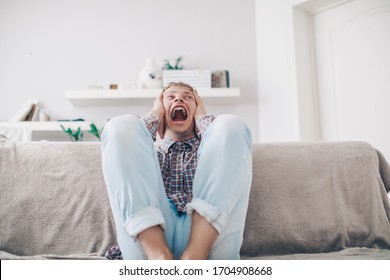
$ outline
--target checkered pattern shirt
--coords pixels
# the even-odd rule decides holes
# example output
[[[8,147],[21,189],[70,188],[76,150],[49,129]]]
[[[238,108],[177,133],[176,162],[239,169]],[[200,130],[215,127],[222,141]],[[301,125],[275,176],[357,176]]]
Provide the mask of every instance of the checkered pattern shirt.
[[[165,137],[161,143],[156,146],[163,182],[167,196],[174,204],[179,212],[185,212],[187,203],[192,200],[192,185],[198,161],[197,152],[200,144],[200,140],[209,126],[214,120],[214,116],[204,116],[196,120],[196,128],[197,136],[187,139],[183,141],[177,142],[170,138]],[[158,117],[150,113],[142,118],[154,141],[156,138],[159,121]]]
[[[108,246],[110,247],[106,250],[105,255],[105,257],[110,260],[123,260],[123,257],[120,249],[118,245],[115,244],[115,245]]]

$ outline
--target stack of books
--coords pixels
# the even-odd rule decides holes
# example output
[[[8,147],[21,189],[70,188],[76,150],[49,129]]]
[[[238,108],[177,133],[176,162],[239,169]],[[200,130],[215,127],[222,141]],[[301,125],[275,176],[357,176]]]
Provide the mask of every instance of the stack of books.
[[[38,101],[34,100],[27,102],[21,106],[17,112],[11,117],[9,121],[13,122],[22,121],[37,121],[38,119],[39,108],[38,105]]]
[[[163,70],[163,87],[167,86],[171,82],[183,82],[188,84],[195,88],[211,88],[211,70]]]
[[[49,117],[45,110],[44,110],[39,106],[38,101],[39,100],[31,100],[22,105],[19,109],[9,120],[11,122],[32,121],[48,121]]]

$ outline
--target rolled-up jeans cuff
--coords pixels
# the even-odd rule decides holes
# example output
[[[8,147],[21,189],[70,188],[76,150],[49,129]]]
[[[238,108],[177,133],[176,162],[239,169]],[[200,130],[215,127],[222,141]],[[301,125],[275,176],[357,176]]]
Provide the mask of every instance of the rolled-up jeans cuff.
[[[141,209],[136,212],[129,217],[126,221],[124,225],[125,230],[130,237],[134,239],[138,236],[138,234],[147,229],[153,226],[160,225],[165,231],[165,220],[160,209],[153,207],[148,207]]]
[[[188,215],[192,215],[193,211],[195,211],[206,219],[217,231],[220,234],[226,225],[228,221],[228,217],[222,210],[211,205],[207,202],[203,200],[197,198],[193,198],[191,202],[187,204],[187,213]]]

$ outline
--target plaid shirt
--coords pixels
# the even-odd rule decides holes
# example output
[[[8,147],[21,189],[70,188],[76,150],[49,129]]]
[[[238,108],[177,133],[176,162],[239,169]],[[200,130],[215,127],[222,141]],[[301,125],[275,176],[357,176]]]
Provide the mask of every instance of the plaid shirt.
[[[163,182],[167,196],[174,204],[179,212],[185,212],[187,203],[192,200],[192,185],[198,161],[197,152],[200,144],[200,140],[208,127],[215,118],[212,116],[205,116],[196,120],[196,126],[197,136],[178,142],[168,137],[164,138],[162,142],[156,146]],[[142,118],[154,141],[156,138],[159,121],[158,117],[150,113]]]

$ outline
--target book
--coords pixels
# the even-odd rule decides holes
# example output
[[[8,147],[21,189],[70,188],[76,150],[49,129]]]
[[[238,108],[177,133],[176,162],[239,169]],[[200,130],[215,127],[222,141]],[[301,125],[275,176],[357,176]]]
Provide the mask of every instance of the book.
[[[39,108],[38,107],[38,103],[35,99],[31,101],[27,102],[21,106],[17,112],[9,119],[10,122],[27,121],[32,121],[36,120],[38,116],[38,112]]]
[[[213,71],[212,74],[212,87],[221,88],[226,88],[230,87],[230,85],[229,72],[226,70],[219,70],[217,71]]]

